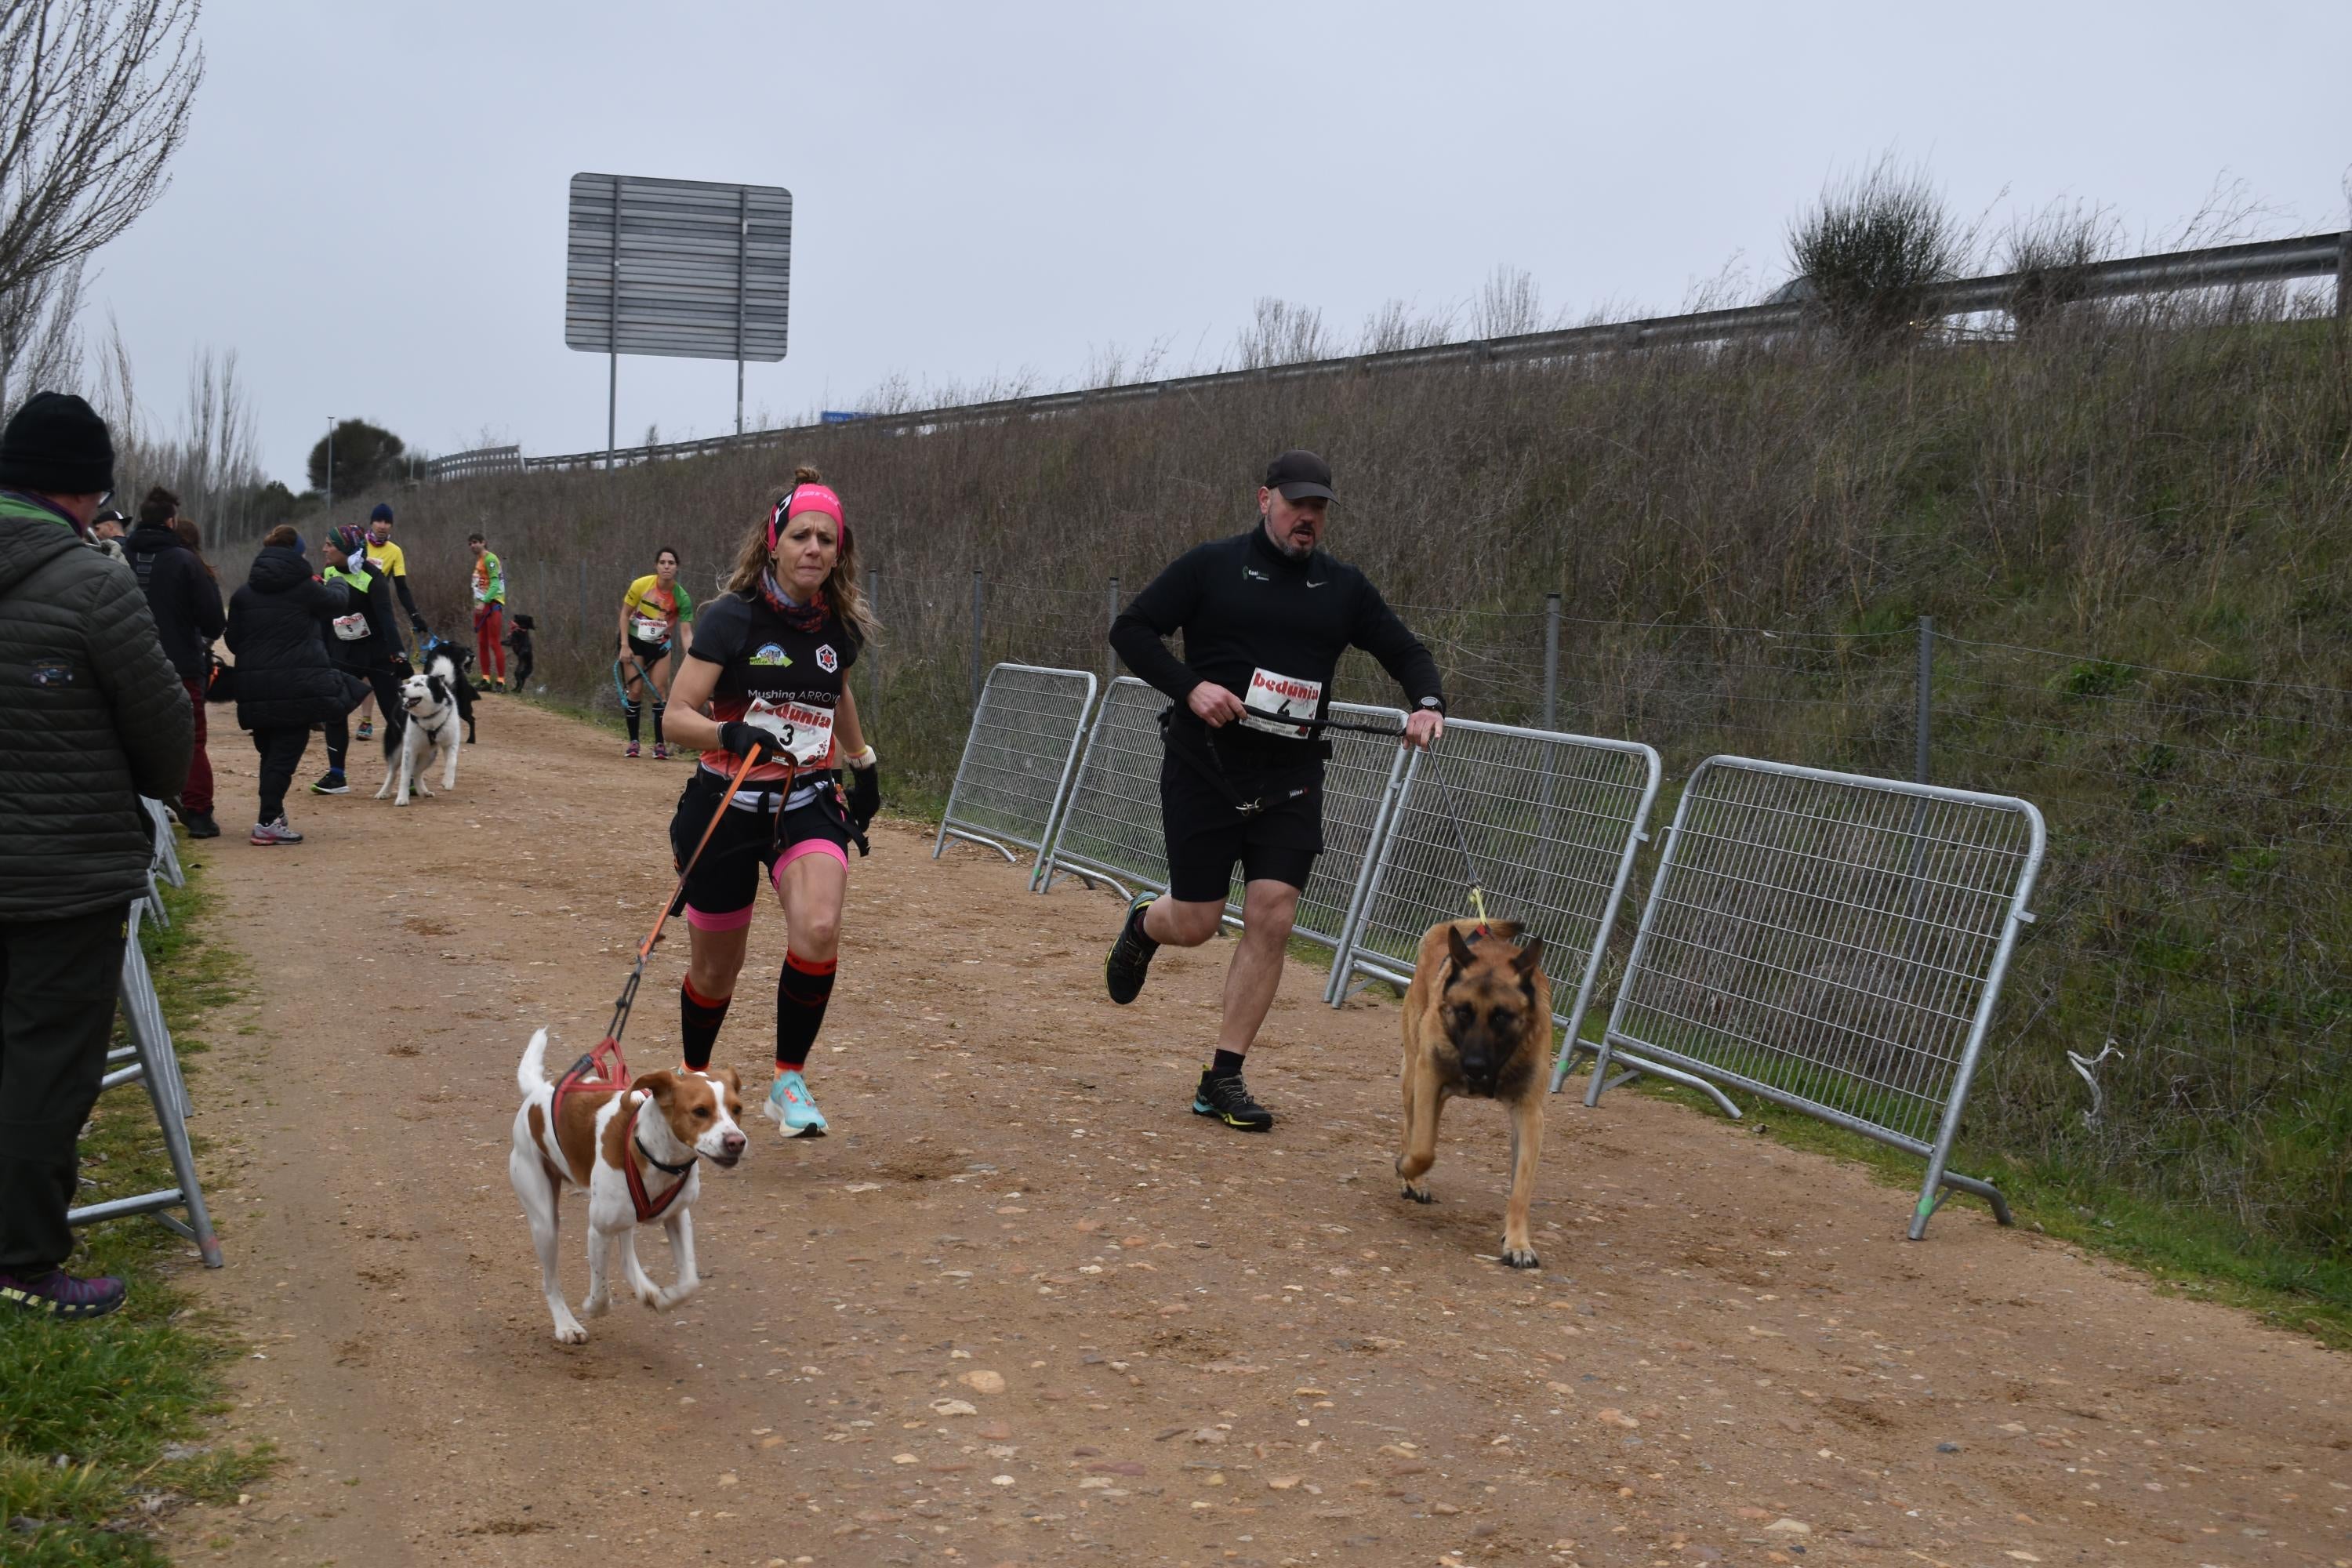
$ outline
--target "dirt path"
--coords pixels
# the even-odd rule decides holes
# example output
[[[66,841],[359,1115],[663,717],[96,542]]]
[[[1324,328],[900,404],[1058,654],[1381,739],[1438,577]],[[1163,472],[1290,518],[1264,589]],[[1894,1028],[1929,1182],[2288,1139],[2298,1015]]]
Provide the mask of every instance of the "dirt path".
[[[1533,1278],[1493,1264],[1505,1181],[1503,1118],[1473,1105],[1448,1119],[1429,1210],[1393,1194],[1395,1014],[1370,1001],[1330,1014],[1309,971],[1288,977],[1252,1082],[1286,1119],[1270,1138],[1234,1135],[1184,1112],[1227,948],[1164,956],[1135,1008],[1104,1001],[1097,969],[1116,906],[1078,888],[1033,898],[1020,871],[891,827],[854,871],[842,978],[812,1078],[836,1134],[782,1145],[761,1120],[746,1165],[709,1178],[698,1214],[706,1289],[667,1318],[625,1303],[572,1351],[553,1344],[505,1163],[515,1058],[541,1023],[564,1056],[592,1045],[669,872],[661,831],[685,764],[623,763],[608,736],[493,698],[455,796],[415,805],[297,797],[302,848],[264,851],[226,837],[206,854],[222,926],[258,978],[250,1032],[226,1029],[196,1087],[229,1268],[194,1281],[258,1347],[237,1369],[235,1428],[283,1445],[287,1466],[247,1507],[182,1513],[173,1544],[186,1561],[313,1564],[1226,1563],[2352,1563],[2352,1365],[2223,1309],[2155,1296],[2140,1280],[1955,1204],[1922,1245],[1901,1240],[1906,1195],[1716,1120],[1622,1094],[1596,1111],[1553,1100]],[[782,954],[782,922],[765,911],[720,1058],[765,1081],[765,986]],[[656,968],[629,1042],[641,1065],[676,1051],[675,952]],[[250,809],[251,758],[221,745],[225,824]],[[566,1279],[583,1281],[578,1205],[567,1205]]]

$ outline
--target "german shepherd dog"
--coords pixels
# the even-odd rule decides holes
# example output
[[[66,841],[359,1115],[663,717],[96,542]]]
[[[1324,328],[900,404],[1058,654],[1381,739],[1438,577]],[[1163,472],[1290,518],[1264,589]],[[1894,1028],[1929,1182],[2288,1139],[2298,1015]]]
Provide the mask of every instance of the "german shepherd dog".
[[[1436,1201],[1421,1179],[1433,1163],[1439,1117],[1445,1100],[1456,1096],[1499,1100],[1510,1109],[1513,1169],[1500,1261],[1517,1269],[1540,1267],[1528,1236],[1528,1217],[1542,1137],[1546,1068],[1552,1031],[1549,981],[1541,969],[1542,938],[1516,945],[1523,929],[1518,922],[1463,920],[1435,925],[1424,935],[1402,1009],[1403,1142],[1395,1163],[1403,1196],[1423,1205]]]

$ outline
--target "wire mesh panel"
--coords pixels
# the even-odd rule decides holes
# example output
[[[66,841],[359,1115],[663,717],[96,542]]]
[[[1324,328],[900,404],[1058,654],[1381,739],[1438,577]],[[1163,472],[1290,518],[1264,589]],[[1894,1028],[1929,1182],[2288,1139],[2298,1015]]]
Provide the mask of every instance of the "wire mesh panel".
[[[1086,731],[1085,720],[1096,692],[1096,678],[1085,671],[1003,663],[992,668],[978,703],[934,847],[935,859],[951,837],[994,847],[1009,860],[1018,859],[1008,846],[1017,845],[1043,852]]]
[[[1159,784],[1163,749],[1158,716],[1169,704],[1166,697],[1136,677],[1119,677],[1107,691],[1038,881],[1045,888],[1061,870],[1089,872],[1105,877],[1129,893],[1164,890],[1168,878]],[[1323,849],[1297,906],[1295,932],[1336,948],[1368,855],[1380,838],[1402,766],[1402,747],[1388,736],[1333,732],[1323,787]],[[1397,709],[1334,702],[1328,716],[1356,723],[1402,729],[1403,715]],[[1238,870],[1227,907],[1238,916],[1242,892]]]
[[[1917,1238],[1948,1185],[1981,1194],[2007,1223],[2006,1205],[1987,1183],[1945,1171],[1946,1162],[2046,843],[2041,813],[2022,800],[1718,755],[1700,764],[1678,806],[1604,1038],[1587,1102],[1597,1102],[1612,1055],[1628,1066],[1734,1086],[1927,1158],[1929,1167],[1909,1232]]]
[[[1409,983],[1423,933],[1433,924],[1472,913],[1467,892],[1475,873],[1490,917],[1519,921],[1546,941],[1549,971],[1576,983],[1554,988],[1569,1007],[1554,1016],[1567,1030],[1552,1086],[1556,1088],[1576,1042],[1661,777],[1658,753],[1640,743],[1449,719],[1437,749],[1411,756],[1391,824],[1349,924],[1327,996],[1336,1006],[1358,974]]]

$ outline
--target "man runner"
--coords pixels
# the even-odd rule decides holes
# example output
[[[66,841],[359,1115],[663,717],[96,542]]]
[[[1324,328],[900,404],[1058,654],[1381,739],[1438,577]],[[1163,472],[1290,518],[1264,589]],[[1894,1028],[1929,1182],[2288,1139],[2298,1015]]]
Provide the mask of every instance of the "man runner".
[[[1300,892],[1321,849],[1321,783],[1328,748],[1314,722],[1326,717],[1337,660],[1349,646],[1365,648],[1406,690],[1405,744],[1426,747],[1443,732],[1444,699],[1436,663],[1361,573],[1318,549],[1332,493],[1330,467],[1312,452],[1288,450],[1269,463],[1256,498],[1261,522],[1244,534],[1194,547],[1158,576],[1115,620],[1108,639],[1127,666],[1174,701],[1161,720],[1165,748],[1160,781],[1171,888],[1134,900],[1106,963],[1106,984],[1115,1004],[1134,1000],[1159,945],[1201,946],[1218,931],[1236,860],[1244,876],[1244,930],[1225,982],[1222,1026],[1212,1062],[1202,1069],[1192,1109],[1243,1131],[1266,1131],[1275,1119],[1244,1087],[1242,1066],[1276,993]],[[1172,655],[1161,639],[1181,631],[1183,658]]]

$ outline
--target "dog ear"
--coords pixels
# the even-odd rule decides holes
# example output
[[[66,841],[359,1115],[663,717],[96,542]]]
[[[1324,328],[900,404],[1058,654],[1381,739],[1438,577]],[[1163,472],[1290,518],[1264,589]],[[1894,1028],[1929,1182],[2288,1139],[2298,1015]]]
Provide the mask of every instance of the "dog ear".
[[[1456,975],[1473,964],[1474,957],[1471,948],[1458,926],[1449,925],[1447,931],[1449,949]]]
[[[1523,978],[1532,974],[1539,963],[1544,950],[1544,939],[1539,935],[1531,939],[1518,952],[1513,960],[1513,966],[1517,974]]]
[[[632,1090],[646,1093],[667,1110],[675,1100],[677,1086],[676,1078],[671,1071],[665,1069],[639,1074],[631,1084]]]

